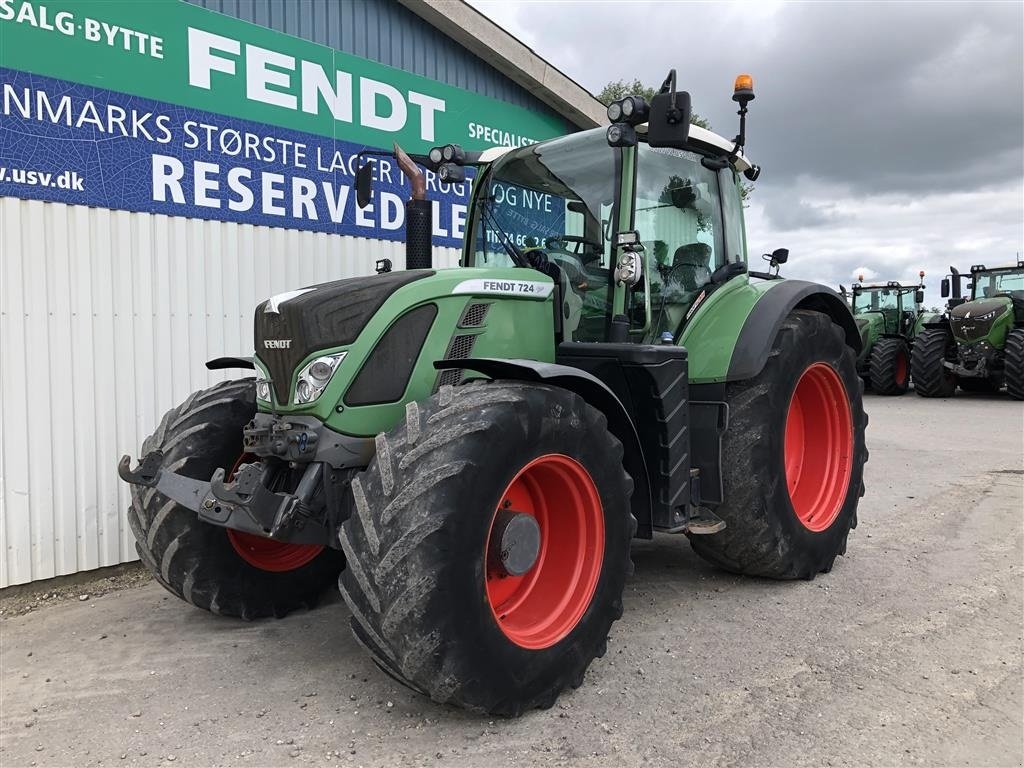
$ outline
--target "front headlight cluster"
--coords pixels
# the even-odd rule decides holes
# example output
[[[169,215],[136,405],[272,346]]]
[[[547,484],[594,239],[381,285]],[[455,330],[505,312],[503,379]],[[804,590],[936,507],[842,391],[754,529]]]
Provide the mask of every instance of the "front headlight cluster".
[[[296,383],[295,400],[296,404],[307,404],[313,402],[321,395],[347,353],[342,352],[337,354],[318,357],[305,366],[300,372]]]
[[[265,372],[259,364],[255,365],[256,381],[256,397],[257,401],[264,402],[269,404],[271,400],[271,395],[270,382]]]
[[[971,319],[976,321],[985,322],[993,319],[1000,313],[1001,309],[995,309],[984,314],[972,317]]]

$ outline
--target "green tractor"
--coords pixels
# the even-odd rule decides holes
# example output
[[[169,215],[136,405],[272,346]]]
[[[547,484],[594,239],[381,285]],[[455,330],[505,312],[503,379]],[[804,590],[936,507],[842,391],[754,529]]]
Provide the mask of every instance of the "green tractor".
[[[281,292],[255,308],[255,358],[220,358],[207,366],[254,368],[255,375],[199,391],[166,414],[135,467],[123,456],[118,474],[133,487],[129,519],[142,560],[170,593],[214,613],[254,620],[312,605],[337,580],[356,636],[383,672],[437,701],[509,716],[553,704],[561,690],[579,686],[591,661],[605,653],[609,628],[622,615],[632,538],[649,539],[657,532],[686,535],[699,555],[727,571],[779,579],[814,579],[844,553],[863,490],[866,418],[856,360],[862,340],[840,295],[823,286],[795,280],[749,279],[739,181],[760,172],[742,153],[751,80],[737,79],[740,133],[732,142],[690,124],[690,95],[676,90],[674,71],[651,102],[629,96],[609,106],[610,126],[530,145],[472,153],[451,144],[412,159],[396,147],[394,154],[413,189],[406,211],[406,269]],[[476,168],[461,267],[431,267],[431,210],[421,165],[444,181],[465,178],[467,165]],[[373,201],[373,161],[357,173],[357,202]]]
[[[948,313],[925,324],[913,353],[911,368],[917,394],[926,397],[951,397],[957,386],[968,392],[997,392],[1004,384],[1009,395],[1016,400],[1024,400],[1024,260],[1013,266],[988,268],[983,265],[972,265],[969,275],[963,275],[954,267],[950,267],[951,273],[941,284],[941,296],[948,299]],[[970,280],[970,300],[962,295],[961,280]]]
[[[882,395],[902,395],[908,390],[911,377],[910,364],[912,344],[924,323],[937,318],[937,314],[924,312],[922,305],[924,299],[923,272],[920,272],[921,284],[905,285],[892,281],[882,284],[864,285],[862,275],[851,290],[851,308],[862,339],[862,348],[857,360],[858,372],[875,393]]]

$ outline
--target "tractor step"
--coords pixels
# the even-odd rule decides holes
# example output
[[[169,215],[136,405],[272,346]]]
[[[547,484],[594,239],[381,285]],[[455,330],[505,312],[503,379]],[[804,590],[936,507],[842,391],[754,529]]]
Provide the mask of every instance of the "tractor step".
[[[695,535],[706,535],[716,533],[726,528],[726,522],[707,509],[702,508],[692,508],[691,514],[688,518],[683,530],[688,533]]]

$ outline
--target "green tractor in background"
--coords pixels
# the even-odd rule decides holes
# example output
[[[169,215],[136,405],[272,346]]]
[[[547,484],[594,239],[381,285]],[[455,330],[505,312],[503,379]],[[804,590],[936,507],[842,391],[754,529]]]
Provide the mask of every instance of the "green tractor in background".
[[[866,418],[856,363],[862,337],[841,297],[824,286],[796,280],[749,279],[739,178],[760,172],[742,153],[751,79],[737,78],[740,132],[733,142],[691,125],[690,95],[676,90],[673,71],[651,103],[632,95],[609,105],[610,126],[518,148],[473,153],[451,144],[412,159],[396,146],[394,154],[413,191],[406,209],[407,270],[337,281],[280,293],[255,308],[255,358],[220,358],[207,366],[254,368],[255,375],[200,391],[166,414],[135,467],[123,456],[118,474],[133,487],[129,518],[141,559],[170,593],[214,613],[252,619],[308,607],[338,581],[355,636],[385,673],[438,701],[505,716],[552,705],[562,690],[579,686],[591,661],[605,653],[611,624],[622,616],[631,540],[659,532],[687,535],[698,555],[731,572],[781,579],[813,579],[845,552],[863,488]],[[476,168],[461,267],[432,269],[432,210],[421,165],[444,181],[457,181]],[[357,173],[357,203],[373,204],[374,165],[368,161]]]
[[[968,275],[961,274],[955,267],[950,267],[951,274],[941,283],[941,296],[948,299],[948,314],[926,323],[913,353],[911,368],[917,394],[926,397],[951,397],[957,386],[968,392],[997,392],[1004,384],[1011,398],[1024,400],[1024,261],[1018,261],[1015,266],[988,268],[983,265],[972,266]],[[962,295],[961,280],[970,280],[970,300]]]
[[[857,360],[858,372],[876,395],[903,395],[908,389],[911,378],[910,362],[913,343],[923,324],[938,317],[938,313],[926,313],[922,307],[924,299],[924,272],[920,272],[921,283],[914,285],[905,285],[892,281],[883,284],[865,285],[861,275],[851,291],[851,307],[862,341],[862,348]]]

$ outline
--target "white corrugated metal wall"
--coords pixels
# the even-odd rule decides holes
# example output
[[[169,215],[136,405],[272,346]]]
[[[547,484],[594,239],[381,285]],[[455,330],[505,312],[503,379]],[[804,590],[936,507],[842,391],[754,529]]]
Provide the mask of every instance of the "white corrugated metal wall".
[[[252,311],[258,302],[275,293],[333,279],[371,273],[376,259],[390,258],[397,269],[404,266],[404,244],[393,242],[0,197],[0,587],[136,560],[133,538],[126,521],[127,487],[116,476],[116,462],[124,452],[134,455],[163,412],[193,391],[233,374],[207,372],[204,361],[225,354],[252,354]],[[457,265],[458,251],[436,247],[433,258],[437,267]]]

